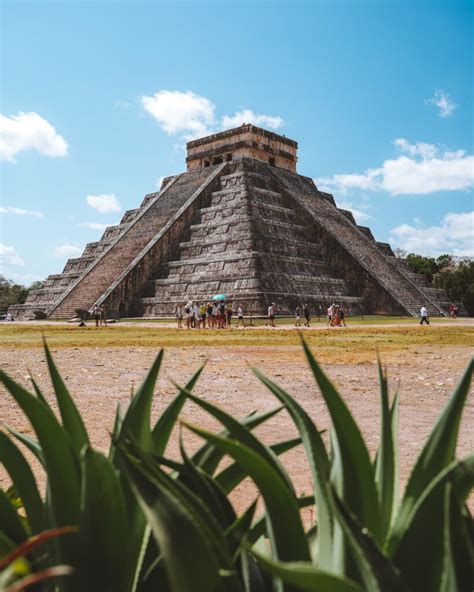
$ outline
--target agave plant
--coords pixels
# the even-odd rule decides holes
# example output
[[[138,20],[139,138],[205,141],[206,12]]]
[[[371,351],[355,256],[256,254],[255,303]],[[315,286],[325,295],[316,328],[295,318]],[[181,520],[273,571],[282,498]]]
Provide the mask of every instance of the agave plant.
[[[46,569],[59,564],[73,567],[73,575],[62,580],[57,586],[64,591],[130,592],[155,589],[166,577],[163,573],[162,554],[151,534],[151,528],[123,465],[123,454],[118,453],[126,440],[132,440],[142,453],[162,457],[175,424],[187,397],[183,392],[179,392],[152,427],[150,422],[152,399],[163,355],[161,350],[141,386],[133,396],[125,414],[118,405],[112,433],[109,454],[105,455],[93,449],[83,421],[45,343],[45,354],[60,418],[56,415],[32,376],[33,393],[26,389],[0,370],[0,380],[20,407],[31,424],[36,436],[32,438],[10,427],[0,432],[0,460],[10,477],[17,495],[13,497],[0,489],[0,558],[6,556],[30,537],[40,534],[47,528],[76,527],[77,533],[50,542],[46,556],[41,558],[38,568]],[[25,446],[42,465],[47,479],[45,496],[40,492],[31,467],[17,442]],[[277,413],[282,407],[261,415],[251,414],[242,420],[241,424],[251,430]],[[217,451],[210,455],[208,445],[195,454],[212,466],[223,456]],[[277,445],[276,454],[298,444],[299,439]],[[201,372],[201,367],[188,382],[184,391],[190,393]]]
[[[462,411],[469,391],[473,365],[469,364],[459,384],[432,431],[412,471],[403,496],[398,498],[397,423],[398,396],[390,405],[386,377],[379,362],[381,414],[380,444],[373,462],[358,426],[343,400],[303,342],[304,351],[332,419],[329,451],[316,426],[293,397],[255,369],[256,376],[269,388],[293,419],[306,452],[314,484],[314,497],[298,499],[288,475],[272,448],[266,446],[245,426],[220,409],[181,388],[181,393],[221,422],[228,434],[215,434],[193,425],[184,425],[207,442],[207,452],[189,458],[182,446],[183,463],[179,464],[145,453],[131,438],[120,449],[127,472],[157,539],[172,590],[244,590],[248,592],[272,590],[325,590],[339,592],[461,592],[474,589],[474,528],[465,499],[474,485],[474,455],[456,461],[455,452]],[[265,503],[265,515],[255,519],[255,502],[240,516],[234,515],[227,498],[231,486],[248,476],[252,477]],[[317,525],[305,531],[299,511],[303,505],[314,502],[317,509]],[[235,462],[219,472],[217,463],[225,454]],[[177,523],[184,536],[175,538]],[[164,467],[170,467],[175,471],[169,476]]]
[[[61,417],[57,419],[34,380],[31,394],[0,371],[0,379],[23,410],[36,432],[36,441],[11,429],[8,434],[0,434],[0,456],[21,499],[24,517],[5,493],[0,494],[0,557],[34,533],[51,526],[75,525],[80,531],[56,541],[48,555],[52,565],[59,563],[74,566],[74,574],[59,583],[59,590],[193,592],[228,591],[251,592],[311,590],[344,591],[461,591],[471,589],[474,562],[472,522],[465,501],[474,480],[474,458],[455,461],[455,449],[462,410],[469,390],[472,367],[471,363],[431,434],[414,467],[403,497],[398,501],[397,443],[396,436],[398,398],[390,404],[386,377],[379,363],[381,391],[381,434],[379,448],[373,463],[354,418],[303,342],[306,355],[333,422],[328,450],[317,427],[294,398],[256,370],[256,375],[276,396],[280,405],[264,415],[251,414],[240,421],[191,392],[202,367],[179,392],[152,428],[150,424],[151,401],[163,354],[161,351],[125,414],[117,410],[108,457],[92,449],[81,418],[45,345],[46,356]],[[221,423],[223,430],[215,434],[193,425],[184,425],[206,441],[190,456],[180,441],[181,461],[164,456],[169,438],[185,401],[199,406]],[[314,495],[299,498],[278,455],[302,443],[305,449],[314,485]],[[251,430],[285,408],[299,430],[299,437],[267,446]],[[254,480],[263,501],[264,512],[257,516],[257,499],[239,516],[229,501],[229,494],[247,476]],[[47,495],[41,496],[28,463],[13,439],[25,444],[44,466],[47,477]],[[300,509],[309,505],[316,506],[317,525],[303,526]]]

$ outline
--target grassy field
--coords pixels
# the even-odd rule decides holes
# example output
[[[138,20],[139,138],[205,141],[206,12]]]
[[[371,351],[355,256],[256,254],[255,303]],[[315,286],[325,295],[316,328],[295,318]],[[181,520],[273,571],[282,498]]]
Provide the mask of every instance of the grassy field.
[[[298,332],[287,328],[270,330],[265,328],[218,330],[181,330],[150,324],[143,326],[133,326],[122,324],[96,329],[92,325],[85,328],[53,324],[37,325],[17,324],[1,324],[0,329],[0,356],[2,348],[20,350],[42,347],[42,336],[45,336],[52,349],[119,348],[200,347],[204,350],[208,347],[247,347],[272,346],[276,347],[295,346],[299,343]],[[447,325],[433,325],[429,327],[421,327],[412,320],[410,324],[399,326],[366,326],[344,329],[330,328],[318,330],[303,330],[304,336],[321,359],[361,363],[373,361],[376,350],[383,352],[384,356],[401,354],[405,358],[426,351],[452,346],[471,349],[474,344],[474,326]]]

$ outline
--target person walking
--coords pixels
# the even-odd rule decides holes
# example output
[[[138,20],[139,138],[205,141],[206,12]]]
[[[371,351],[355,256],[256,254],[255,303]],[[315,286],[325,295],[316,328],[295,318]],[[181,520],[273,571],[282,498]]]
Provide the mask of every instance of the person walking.
[[[429,322],[428,311],[425,306],[426,305],[423,305],[420,310],[420,314],[421,318],[420,323],[421,326],[424,322],[425,323],[428,325],[430,324]]]
[[[266,323],[266,327],[267,326],[275,327],[275,321],[274,323],[275,315],[275,307],[274,303],[270,303],[272,304],[268,307],[268,319]]]
[[[304,327],[305,326],[309,328],[310,326],[310,315],[309,308],[307,304],[306,303],[303,307],[303,311],[305,319]]]
[[[295,310],[295,327],[300,327],[301,325],[301,309],[299,305],[298,304]]]
[[[240,324],[242,327],[246,327],[245,326],[243,315],[243,310],[241,305],[239,305],[237,309],[237,321],[235,327],[238,327]]]
[[[327,319],[328,317],[327,326],[333,325],[332,324],[332,322],[334,310],[334,304],[332,304],[328,307],[327,312]]]

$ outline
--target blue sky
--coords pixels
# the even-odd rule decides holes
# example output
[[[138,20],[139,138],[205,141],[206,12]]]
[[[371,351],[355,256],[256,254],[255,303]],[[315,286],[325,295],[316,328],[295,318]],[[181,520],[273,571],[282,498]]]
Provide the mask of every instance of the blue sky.
[[[27,2],[2,0],[1,7],[1,107],[0,138],[1,180],[0,273],[26,284],[61,270],[68,256],[78,256],[87,242],[100,239],[102,226],[118,222],[125,210],[139,206],[144,194],[155,190],[159,178],[185,170],[185,139],[245,121],[271,128],[299,142],[299,173],[313,177],[320,188],[333,192],[338,204],[352,209],[360,223],[370,226],[377,239],[408,250],[431,254],[474,255],[473,238],[473,2],[434,2],[286,2],[282,1],[158,2]]]

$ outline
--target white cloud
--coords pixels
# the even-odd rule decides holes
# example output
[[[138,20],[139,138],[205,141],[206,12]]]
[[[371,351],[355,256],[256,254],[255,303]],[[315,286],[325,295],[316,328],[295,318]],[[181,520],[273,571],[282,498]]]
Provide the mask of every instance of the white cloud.
[[[419,142],[411,145],[405,138],[399,138],[394,141],[395,146],[410,156],[402,155],[397,158],[384,161],[381,167],[367,170],[363,173],[349,174],[337,174],[331,177],[325,177],[314,180],[322,191],[339,191],[344,194],[353,189],[361,189],[375,191],[388,191],[391,195],[412,194],[427,194],[446,190],[450,191],[467,189],[474,186],[474,156],[468,155],[462,150],[450,151],[436,145]]]
[[[432,105],[436,106],[439,110],[438,115],[443,118],[449,117],[456,109],[456,104],[452,100],[449,94],[444,92],[443,90],[436,90],[433,97],[429,99],[425,99],[425,104]]]
[[[351,202],[345,201],[338,201],[337,204],[338,208],[351,211],[358,225],[373,218],[366,212],[361,209],[354,206]]]
[[[118,212],[122,210],[121,205],[119,201],[114,194],[101,194],[99,195],[88,195],[86,199],[88,205],[101,213],[105,213]]]
[[[249,123],[271,129],[278,129],[285,124],[281,117],[255,113],[249,109],[244,109],[231,116],[225,115],[221,118],[216,117],[216,105],[207,98],[196,94],[190,91],[183,92],[162,90],[151,96],[142,96],[140,100],[145,110],[155,118],[166,133],[170,135],[181,134],[187,141],[214,133],[220,130],[239,126],[244,123]]]
[[[63,244],[58,246],[53,249],[52,253],[54,257],[62,258],[77,257],[82,253],[82,249],[75,245],[69,244]]]
[[[255,114],[252,110],[245,109],[232,116],[224,115],[222,119],[222,127],[226,129],[229,128],[237,127],[245,123],[272,129],[279,129],[285,124],[282,118],[278,116],[262,115]]]
[[[391,244],[406,251],[425,255],[436,256],[445,253],[466,257],[474,257],[474,211],[464,213],[448,213],[438,226],[424,227],[416,227],[405,224],[396,227],[391,230],[390,239]]]
[[[15,162],[15,158],[18,153],[27,150],[36,150],[44,155],[54,157],[62,157],[67,155],[68,151],[68,145],[64,138],[56,132],[55,128],[46,120],[36,113],[32,112],[26,113],[21,112],[10,117],[0,114],[0,159],[12,162]]]
[[[44,214],[42,212],[38,211],[8,206],[0,206],[0,214],[9,214],[23,216],[31,216],[39,218],[44,218]]]
[[[86,228],[97,231],[102,231],[102,232],[109,226],[116,225],[114,224],[108,224],[93,222],[86,222],[78,224],[78,226]]]
[[[156,119],[164,131],[170,135],[181,133],[196,137],[208,134],[215,123],[215,105],[209,100],[190,91],[185,92],[164,90],[156,93],[152,96],[141,96],[141,101],[146,111]]]
[[[6,273],[8,268],[13,267],[24,266],[24,261],[22,257],[16,252],[15,248],[4,244],[0,242],[0,273]]]

